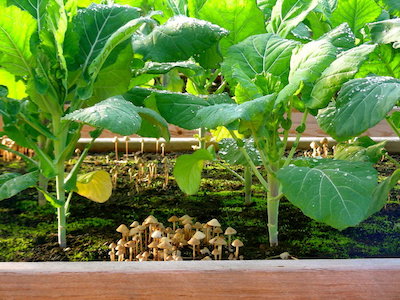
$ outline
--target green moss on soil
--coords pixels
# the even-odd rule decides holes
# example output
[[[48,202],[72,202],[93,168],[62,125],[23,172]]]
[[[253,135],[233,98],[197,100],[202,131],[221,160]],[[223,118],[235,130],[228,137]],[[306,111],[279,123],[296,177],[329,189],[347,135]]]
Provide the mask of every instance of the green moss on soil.
[[[37,207],[37,193],[32,188],[10,199],[0,202],[0,261],[50,261],[54,260],[71,261],[108,260],[108,243],[118,240],[119,236],[115,229],[121,223],[129,224],[135,220],[141,221],[151,213],[166,225],[169,216],[189,214],[202,223],[216,217],[224,227],[231,226],[238,231],[238,236],[245,244],[243,251],[245,259],[264,259],[286,251],[299,258],[400,257],[400,221],[399,188],[393,189],[390,198],[391,204],[356,227],[340,231],[314,221],[305,216],[295,207],[285,200],[281,201],[279,232],[280,245],[275,248],[269,248],[266,221],[266,201],[261,189],[256,184],[253,196],[254,203],[248,206],[243,204],[244,194],[242,184],[228,172],[220,167],[209,165],[205,168],[201,191],[195,196],[185,196],[177,187],[175,181],[171,180],[167,190],[162,189],[163,178],[159,178],[148,187],[144,183],[141,191],[137,193],[129,180],[127,170],[130,166],[119,165],[120,173],[117,186],[110,200],[102,204],[95,203],[77,195],[73,195],[67,229],[68,248],[63,250],[58,247],[55,209],[49,204],[43,207]],[[110,171],[110,167],[102,163],[103,157],[91,156],[83,166],[84,171],[102,168]],[[393,166],[386,162],[377,166],[384,178],[393,170]],[[21,168],[21,164],[0,165],[2,171]],[[154,155],[147,155],[148,160],[160,159]]]

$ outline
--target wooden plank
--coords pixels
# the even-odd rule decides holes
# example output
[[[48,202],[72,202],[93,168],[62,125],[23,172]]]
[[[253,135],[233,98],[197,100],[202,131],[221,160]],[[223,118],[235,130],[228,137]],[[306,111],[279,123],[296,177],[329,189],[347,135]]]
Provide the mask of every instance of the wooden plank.
[[[0,263],[0,299],[164,299],[297,299],[330,299],[382,299],[389,300],[400,299],[400,259],[368,259],[364,260],[309,260],[287,261],[216,261],[153,262],[127,262],[122,263],[100,262],[70,263]]]

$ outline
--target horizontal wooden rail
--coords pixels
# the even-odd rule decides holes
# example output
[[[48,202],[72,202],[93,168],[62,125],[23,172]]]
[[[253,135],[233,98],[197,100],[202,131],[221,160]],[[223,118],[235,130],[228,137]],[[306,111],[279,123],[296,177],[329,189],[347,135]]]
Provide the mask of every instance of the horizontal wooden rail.
[[[308,260],[286,261],[281,260],[245,261],[194,261],[172,262],[89,262],[75,263],[55,262],[33,263],[0,263],[0,299],[164,299],[305,299],[309,300],[316,299],[332,300],[339,299],[381,299],[389,300],[400,299],[400,259],[352,259],[350,260]]]

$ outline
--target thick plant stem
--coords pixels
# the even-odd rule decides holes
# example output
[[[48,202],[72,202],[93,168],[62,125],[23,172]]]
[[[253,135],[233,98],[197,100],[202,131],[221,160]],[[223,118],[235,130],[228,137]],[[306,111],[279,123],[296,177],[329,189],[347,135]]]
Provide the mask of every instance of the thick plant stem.
[[[66,222],[65,199],[64,175],[65,169],[65,163],[61,156],[65,148],[65,133],[61,129],[61,117],[53,117],[53,128],[55,135],[60,138],[54,142],[54,153],[56,158],[60,158],[56,165],[57,174],[56,177],[56,193],[57,199],[61,205],[57,208],[58,226],[58,243],[61,248],[66,248]]]
[[[399,138],[400,136],[400,130],[399,130],[391,119],[390,117],[386,117],[386,120],[389,125],[396,134]]]
[[[206,132],[205,128],[200,128],[199,131],[199,148],[202,149],[206,149],[206,145],[205,136]]]
[[[252,172],[250,167],[248,166],[246,166],[244,171],[245,187],[245,203],[246,205],[250,205],[252,202],[251,194],[252,178]]]
[[[267,204],[268,224],[269,238],[270,246],[273,247],[278,245],[278,223],[279,205],[280,199],[279,194],[280,196],[279,189],[279,183],[277,179],[274,174],[268,172],[268,183],[269,189],[267,195]]]
[[[59,245],[62,249],[66,247],[66,218],[65,205],[60,205],[62,206],[57,208],[58,224],[58,241]],[[58,167],[59,173],[56,179],[57,200],[64,204],[65,202],[64,178],[64,165],[62,165],[62,169]]]

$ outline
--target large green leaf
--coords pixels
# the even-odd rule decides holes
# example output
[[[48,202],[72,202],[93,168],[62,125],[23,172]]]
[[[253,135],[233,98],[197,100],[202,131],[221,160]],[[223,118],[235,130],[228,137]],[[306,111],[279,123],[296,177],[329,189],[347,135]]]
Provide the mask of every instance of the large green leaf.
[[[9,72],[13,74],[22,76],[31,75],[32,61],[32,54],[30,50],[30,39],[33,33],[36,31],[37,23],[33,17],[27,12],[13,6],[1,8],[0,23],[0,65]]]
[[[21,9],[26,11],[32,15],[37,21],[37,26],[40,31],[43,25],[44,25],[46,21],[45,20],[46,7],[49,1],[50,0],[8,0],[8,4],[10,5],[14,5],[20,8]]]
[[[198,13],[200,18],[221,26],[229,31],[229,35],[221,41],[220,45],[222,53],[225,54],[227,49],[232,45],[236,44],[248,37],[257,34],[265,33],[264,17],[262,11],[256,6],[256,1],[252,0],[207,0]]]
[[[39,172],[35,171],[33,172],[22,175],[17,173],[5,173],[0,176],[0,200],[7,199],[30,187],[35,186],[38,180]]]
[[[400,78],[400,49],[395,49],[390,45],[379,45],[370,56],[369,59],[364,62],[356,76],[360,78],[368,75],[373,74],[381,76],[389,76],[397,78]]]
[[[336,47],[328,41],[321,39],[323,40],[313,41],[304,45],[301,47],[294,50],[291,58],[290,65],[289,82],[292,84],[300,83],[301,81],[309,83],[313,82],[318,79],[324,70],[335,60],[337,51]]]
[[[189,16],[195,18],[199,18],[199,12],[202,7],[207,1],[208,0],[187,0],[187,1]]]
[[[270,34],[261,34],[250,37],[229,49],[222,65],[222,71],[227,80],[233,83],[237,83],[237,69],[244,73],[249,79],[255,79],[257,74],[264,74],[269,73],[275,76],[279,76],[282,82],[287,83],[288,78],[290,60],[292,53],[292,51],[299,43],[290,40],[284,39],[276,35]]]
[[[347,50],[354,47],[355,45],[355,38],[354,34],[351,29],[347,23],[344,23],[331,30],[319,38],[319,40],[326,40],[330,42],[336,47],[340,50]]]
[[[162,137],[169,142],[170,136],[168,128],[168,124],[159,114],[152,110],[147,108],[139,107],[135,107],[135,109],[141,118],[142,119],[141,126],[137,133],[141,136],[158,138]]]
[[[237,120],[252,121],[256,118],[265,113],[272,111],[275,99],[275,95],[268,95],[256,99],[251,101],[246,102],[242,104],[219,104],[206,107],[200,109],[196,114],[196,118],[198,118],[201,125],[200,127],[206,127],[204,128],[214,129],[219,126],[226,126]]]
[[[135,106],[121,97],[114,97],[103,101],[93,106],[83,109],[77,110],[65,116],[64,119],[76,121],[88,124],[95,127],[105,128],[117,134],[126,135],[130,135],[136,133],[140,128],[142,119],[138,114]]]
[[[174,69],[176,69],[180,72],[184,73],[188,76],[193,76],[202,74],[204,71],[204,69],[195,63],[190,61],[181,61],[177,62],[162,63],[152,62],[146,62],[143,68],[136,70],[136,75],[147,74],[165,74]]]
[[[360,35],[359,31],[368,23],[373,22],[378,18],[381,13],[381,9],[374,0],[343,0],[339,1],[338,6],[332,14],[331,21],[334,26],[337,26],[345,22],[348,23],[353,32],[358,36]]]
[[[162,117],[166,119],[168,123],[170,123],[186,129],[196,129],[201,127],[199,120],[196,116],[198,110],[210,104],[203,98],[199,97],[189,94],[175,93],[169,92],[154,92],[155,99],[157,108]]]
[[[333,227],[341,230],[351,226],[355,226],[368,216],[368,208],[372,201],[372,194],[377,182],[377,172],[369,163],[325,160],[321,160],[314,168],[306,167],[289,166],[282,169],[277,172],[277,176],[282,185],[282,191],[291,203],[300,208],[304,214],[318,221],[323,222]]]
[[[330,64],[323,72],[320,78],[318,78],[313,87],[311,94],[309,98],[303,98],[307,107],[313,109],[324,108],[331,100],[331,99],[341,87],[342,84],[354,77],[362,63],[367,59],[369,54],[375,49],[375,45],[363,45],[353,48],[340,54],[337,59]]]
[[[380,122],[400,99],[400,80],[389,77],[369,77],[360,79],[354,79],[344,84],[339,93],[335,107],[329,107],[325,110],[321,110],[317,117],[319,126],[337,140],[345,140],[351,137],[355,137]]]
[[[203,52],[218,42],[221,38],[227,34],[226,30],[218,26],[205,21],[183,16],[177,16],[170,19],[164,24],[156,28],[148,35],[133,41],[133,47],[136,52],[142,54],[145,60],[150,60],[158,62],[170,62],[186,60],[195,55]]]
[[[128,45],[125,49],[120,52],[117,59],[113,64],[101,69],[93,86],[93,93],[92,97],[87,100],[87,105],[92,105],[115,95],[119,95],[125,93],[128,89],[130,81],[132,74],[132,69],[130,65],[132,60],[132,48]]]
[[[195,194],[198,190],[200,186],[201,178],[201,173],[203,168],[203,164],[205,160],[212,160],[213,156],[205,149],[200,149],[192,154],[188,154],[182,155],[177,158],[174,169],[173,174],[178,185],[182,191],[189,195]]]
[[[378,0],[378,3],[383,7],[391,13],[389,14],[395,15],[398,17],[400,17],[400,2],[397,0]]]
[[[87,8],[80,10],[73,20],[73,26],[69,26],[67,37],[68,43],[66,47],[66,53],[70,64],[70,68],[74,70],[79,68],[84,72],[92,62],[101,52],[112,35],[120,28],[128,23],[133,19],[140,17],[140,13],[138,9],[127,6],[115,5],[106,5],[92,4]],[[109,61],[110,65],[116,60],[116,55],[114,59]]]
[[[368,24],[370,31],[371,37],[373,42],[377,43],[381,43],[385,44],[394,43],[393,46],[395,48],[400,48],[400,19],[392,19]]]
[[[237,143],[234,139],[230,138],[223,138],[218,144],[218,149],[219,147],[218,153],[219,157],[224,160],[231,165],[248,165],[248,163],[241,151],[240,153]],[[244,147],[249,156],[255,165],[258,166],[262,165],[261,157],[257,149],[255,148],[254,141],[249,139],[244,141]]]
[[[358,161],[362,161],[376,163],[380,160],[385,152],[384,148],[385,148],[386,141],[384,141],[376,144],[373,140],[366,136],[357,139],[354,143],[338,143],[335,148],[334,154],[334,158],[338,160]],[[367,143],[364,141],[367,140]]]
[[[400,176],[400,169],[398,169],[394,171],[392,175],[387,178],[377,186],[375,188],[372,196],[373,200],[368,209],[368,215],[371,215],[379,211],[386,205],[388,198],[389,193],[392,188],[399,184]]]
[[[15,76],[3,69],[0,69],[0,85],[6,86],[8,91],[8,97],[15,99],[21,100],[27,96],[25,92],[26,87],[22,80],[16,80]]]
[[[272,10],[271,19],[267,26],[268,32],[274,33],[280,36],[285,37],[290,33],[290,31],[297,27],[318,4],[320,0],[278,0]]]

